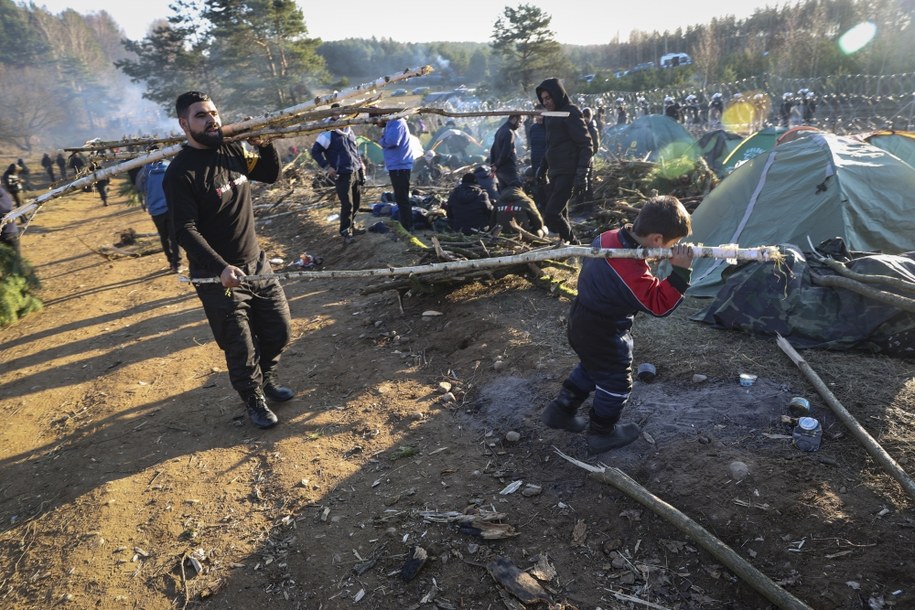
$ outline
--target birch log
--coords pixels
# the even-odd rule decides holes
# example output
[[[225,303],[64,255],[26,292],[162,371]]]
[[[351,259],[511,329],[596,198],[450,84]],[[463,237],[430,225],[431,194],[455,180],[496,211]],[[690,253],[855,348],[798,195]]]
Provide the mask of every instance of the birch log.
[[[461,261],[446,262],[396,268],[355,270],[300,271],[261,275],[246,275],[243,281],[261,281],[271,279],[344,279],[377,277],[410,276],[457,271],[473,271],[488,268],[496,268],[546,260],[578,257],[587,258],[625,258],[630,259],[671,258],[671,248],[604,249],[581,246],[566,246],[562,247],[534,250],[519,254]],[[775,246],[765,246],[750,248],[741,248],[731,245],[717,247],[693,246],[693,258],[714,258],[732,260],[749,260],[763,262],[777,260],[781,255]],[[221,282],[218,277],[186,279],[182,276],[181,280],[197,284]]]
[[[610,485],[621,491],[676,527],[688,536],[766,598],[783,610],[813,610],[808,605],[778,585],[704,528],[674,507],[651,493],[617,467],[593,466],[575,459],[555,449],[559,456],[591,473],[591,477],[599,481]]]
[[[852,433],[881,467],[897,481],[911,498],[915,500],[915,483],[904,470],[862,426],[857,421],[854,417],[838,400],[814,370],[783,336],[777,335],[777,344],[782,350],[798,367],[812,384],[833,412]]]
[[[299,116],[316,107],[330,104],[336,101],[373,91],[388,84],[428,74],[433,71],[432,66],[424,66],[399,73],[382,77],[372,82],[358,85],[340,92],[318,97],[308,102],[232,124],[223,126],[223,133],[226,138],[243,134],[249,137],[252,130],[292,119]],[[101,179],[113,176],[158,160],[175,156],[181,149],[183,144],[175,144],[168,147],[150,152],[116,165],[94,172],[60,187],[51,190],[27,204],[16,209],[0,219],[0,227],[23,216],[31,217],[39,207],[48,201],[93,184]]]

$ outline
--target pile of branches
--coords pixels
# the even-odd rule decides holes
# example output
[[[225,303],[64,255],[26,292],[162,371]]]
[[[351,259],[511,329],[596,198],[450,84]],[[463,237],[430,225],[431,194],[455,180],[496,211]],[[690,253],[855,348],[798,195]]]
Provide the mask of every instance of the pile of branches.
[[[475,260],[518,255],[536,250],[556,248],[556,240],[539,237],[524,230],[513,221],[509,227],[496,226],[488,232],[481,232],[471,235],[449,232],[440,232],[433,235],[427,244],[417,237],[404,230],[398,222],[390,221],[389,228],[421,255],[418,264],[466,261],[468,266],[445,272],[404,277],[365,287],[362,292],[366,294],[395,290],[412,294],[430,294],[453,289],[469,282],[497,280],[509,275],[521,276],[554,294],[576,295],[574,288],[565,285],[568,278],[554,277],[545,269],[549,268],[568,271],[578,271],[576,266],[557,260],[550,260],[538,263],[524,262],[495,269],[476,269],[473,264]]]
[[[625,159],[616,159],[595,165],[592,183],[593,199],[574,201],[570,206],[570,213],[578,219],[576,231],[579,235],[593,237],[606,229],[632,222],[646,201],[657,194],[676,196],[691,214],[709,192],[719,183],[719,179],[702,158],[695,160],[684,158],[664,163]]]

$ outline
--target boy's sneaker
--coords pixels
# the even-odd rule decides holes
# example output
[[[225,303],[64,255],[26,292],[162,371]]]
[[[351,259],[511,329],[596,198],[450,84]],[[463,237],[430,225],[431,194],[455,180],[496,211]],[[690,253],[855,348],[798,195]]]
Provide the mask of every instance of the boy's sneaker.
[[[253,390],[245,396],[246,410],[248,417],[254,425],[262,429],[270,428],[278,423],[278,418],[267,406],[265,397],[262,391],[258,390]]]
[[[588,454],[594,455],[625,446],[635,441],[640,436],[640,429],[636,423],[616,424],[610,429],[600,426],[596,426],[592,420],[591,428],[587,434]]]

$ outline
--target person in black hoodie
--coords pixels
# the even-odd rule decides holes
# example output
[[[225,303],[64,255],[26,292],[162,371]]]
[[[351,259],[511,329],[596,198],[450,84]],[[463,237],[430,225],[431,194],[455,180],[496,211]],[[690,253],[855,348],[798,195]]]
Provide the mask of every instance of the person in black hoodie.
[[[474,173],[465,173],[460,184],[452,190],[446,203],[446,211],[447,217],[454,231],[466,234],[471,234],[475,231],[487,230],[492,221],[493,213],[493,207],[487,192],[478,185]]]
[[[536,89],[537,98],[548,112],[568,112],[568,116],[546,116],[544,121],[546,130],[546,151],[538,171],[538,177],[545,175],[550,180],[551,186],[545,210],[545,221],[549,229],[559,234],[560,240],[577,244],[568,215],[568,204],[574,189],[585,190],[592,151],[591,138],[580,109],[572,103],[559,79],[547,78]]]

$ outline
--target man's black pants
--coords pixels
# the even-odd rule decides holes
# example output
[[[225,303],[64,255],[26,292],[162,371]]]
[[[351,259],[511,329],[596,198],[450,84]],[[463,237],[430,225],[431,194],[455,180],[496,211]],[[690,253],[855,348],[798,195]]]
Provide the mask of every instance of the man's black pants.
[[[282,285],[276,279],[256,282],[245,282],[239,287],[228,290],[218,283],[200,284],[195,285],[217,345],[224,351],[232,388],[242,394],[262,386],[265,379],[269,379],[277,367],[281,354],[290,340],[291,322],[288,305]],[[272,270],[263,251],[258,260],[240,267],[246,275],[259,274],[272,274]]]
[[[399,219],[400,224],[407,230],[412,230],[413,222],[412,207],[410,199],[410,184],[411,170],[407,169],[400,170],[390,170],[389,175],[391,182],[395,201],[398,205]]]
[[[335,182],[335,189],[341,205],[340,218],[340,235],[351,235],[356,213],[359,211],[361,202],[361,188],[358,182],[358,173],[348,172],[350,173],[338,173]]]

